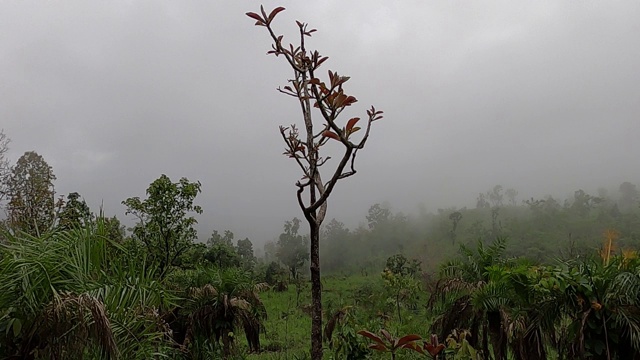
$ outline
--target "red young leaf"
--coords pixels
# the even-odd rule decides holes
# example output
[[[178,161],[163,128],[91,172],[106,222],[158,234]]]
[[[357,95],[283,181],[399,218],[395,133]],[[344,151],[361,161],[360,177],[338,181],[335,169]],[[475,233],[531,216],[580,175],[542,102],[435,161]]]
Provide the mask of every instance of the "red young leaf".
[[[269,14],[268,21],[271,22],[279,12],[283,11],[286,9],[283,7],[277,7]]]
[[[348,96],[345,101],[344,106],[349,106],[354,103],[358,101],[357,100],[354,96]]]
[[[325,137],[328,137],[336,140],[340,140],[340,137],[335,133],[331,131],[327,130],[326,129],[323,133],[324,138]]]
[[[388,350],[387,347],[382,344],[376,343],[372,344],[370,344],[369,347],[370,349],[374,349],[378,351],[384,352]]]
[[[435,346],[431,344],[425,344],[425,348],[429,353],[432,357],[434,357],[440,353],[445,347],[444,344],[440,344],[436,346]]]
[[[425,353],[423,349],[417,344],[415,342],[411,342],[401,346],[401,348],[415,350],[413,351],[419,352],[419,353],[424,355]]]
[[[410,343],[417,340],[420,340],[421,338],[419,335],[415,334],[409,334],[411,335],[407,335],[397,340],[395,345],[396,347],[405,345],[408,343]]]
[[[360,119],[359,117],[355,117],[353,118],[352,118],[347,122],[346,129],[347,132],[350,132],[353,127]]]
[[[260,22],[261,22],[265,21],[256,13],[251,12],[247,12],[246,15]]]
[[[328,57],[324,57],[320,59],[316,65],[316,67],[318,67],[324,62],[328,59]]]
[[[360,330],[362,331],[358,331],[357,334],[364,336],[372,340],[381,344],[384,344],[383,340],[375,334],[369,331],[365,330]]]
[[[383,336],[390,342],[394,341],[393,340],[393,338],[389,332],[385,329],[381,329],[380,331]]]

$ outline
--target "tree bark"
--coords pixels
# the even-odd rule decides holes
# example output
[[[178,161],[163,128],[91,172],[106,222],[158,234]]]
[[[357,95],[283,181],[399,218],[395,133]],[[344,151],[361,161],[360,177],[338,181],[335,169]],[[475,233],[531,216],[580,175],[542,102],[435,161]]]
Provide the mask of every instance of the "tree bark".
[[[310,229],[310,266],[311,280],[312,314],[311,345],[311,356],[312,360],[322,360],[323,355],[322,338],[322,290],[320,272],[319,237],[320,227],[318,223],[314,221],[309,221]]]

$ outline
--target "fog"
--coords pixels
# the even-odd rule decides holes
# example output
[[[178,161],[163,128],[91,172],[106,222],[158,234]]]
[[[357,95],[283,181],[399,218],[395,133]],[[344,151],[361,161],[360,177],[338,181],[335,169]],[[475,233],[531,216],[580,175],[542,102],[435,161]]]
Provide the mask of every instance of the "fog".
[[[564,197],[579,189],[594,193],[599,186],[615,188],[624,181],[640,183],[638,120],[640,112],[640,1],[501,1],[479,2],[445,1],[407,1],[390,2],[370,1],[266,2],[267,9],[282,5],[288,9],[277,17],[275,28],[289,39],[295,39],[297,18],[318,29],[308,44],[330,58],[323,67],[352,77],[345,89],[360,100],[343,117],[362,116],[371,103],[385,112],[385,119],[376,123],[366,148],[357,156],[358,175],[340,182],[329,202],[328,218],[336,217],[352,227],[363,221],[370,205],[387,201],[395,211],[415,212],[421,207],[434,211],[439,207],[474,206],[477,194],[498,185],[519,190],[519,199],[548,195]],[[36,150],[54,169],[57,193],[80,192],[95,212],[102,204],[106,214],[126,219],[121,200],[142,195],[150,183],[164,173],[176,181],[181,177],[201,182],[203,192],[196,200],[204,209],[198,229],[203,240],[215,229],[228,229],[259,244],[277,236],[284,221],[300,214],[295,198],[295,181],[301,176],[294,162],[284,156],[278,126],[301,122],[296,101],[275,91],[292,74],[283,59],[265,56],[270,47],[268,33],[243,14],[260,9],[257,1],[189,1],[37,2],[0,2],[0,126],[12,140],[9,156],[14,163],[24,151]]]

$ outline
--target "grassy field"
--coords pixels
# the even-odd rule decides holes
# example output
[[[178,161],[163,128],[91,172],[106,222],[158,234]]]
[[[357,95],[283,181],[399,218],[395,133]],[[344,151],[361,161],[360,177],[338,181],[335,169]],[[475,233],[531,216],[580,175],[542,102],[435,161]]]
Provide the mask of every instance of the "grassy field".
[[[402,323],[399,322],[393,298],[389,299],[381,277],[377,274],[366,277],[362,276],[344,277],[330,276],[323,279],[323,302],[325,313],[324,325],[329,317],[325,314],[333,314],[342,309],[347,314],[336,328],[333,338],[335,340],[342,335],[342,338],[356,340],[351,344],[366,347],[369,341],[354,332],[364,329],[377,332],[382,326],[396,335],[405,335],[411,333],[416,333],[424,337],[428,336],[429,325],[425,308],[420,302],[426,300],[423,295],[412,311],[404,309],[401,311]],[[310,344],[310,325],[311,327],[309,285],[305,283],[298,299],[296,286],[290,284],[287,291],[277,292],[272,290],[262,293],[261,297],[267,309],[268,317],[265,324],[266,332],[261,338],[263,351],[259,354],[242,355],[241,358],[256,360],[287,360],[308,359]],[[325,359],[345,359],[344,353],[336,354],[337,341],[332,347],[325,345]],[[398,358],[404,359],[425,358],[403,351]],[[388,354],[372,354],[373,359],[383,359],[390,358]],[[240,353],[247,346],[240,341]]]

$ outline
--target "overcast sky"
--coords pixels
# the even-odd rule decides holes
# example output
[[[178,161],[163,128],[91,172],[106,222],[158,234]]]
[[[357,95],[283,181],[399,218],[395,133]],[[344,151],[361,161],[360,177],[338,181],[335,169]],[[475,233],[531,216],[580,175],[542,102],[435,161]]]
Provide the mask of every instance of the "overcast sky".
[[[625,180],[640,184],[640,1],[622,1],[299,1],[264,2],[267,9],[282,5],[288,9],[277,17],[275,28],[291,40],[296,34],[295,20],[305,20],[318,30],[308,45],[331,58],[322,66],[352,77],[345,89],[360,100],[344,117],[362,116],[371,103],[385,112],[384,120],[376,123],[370,140],[358,159],[358,175],[340,183],[330,202],[328,218],[337,217],[353,227],[363,220],[370,205],[387,200],[396,211],[413,212],[422,204],[432,211],[440,207],[474,205],[477,194],[499,184],[519,190],[520,198],[550,194],[562,196],[581,188],[591,192],[601,185],[615,187]],[[256,1],[82,1],[4,1],[0,3],[0,126],[12,140],[10,156],[13,163],[25,151],[36,150],[53,166],[58,193],[80,192],[95,211],[103,201],[106,214],[125,218],[121,201],[132,196],[143,196],[148,185],[164,173],[176,181],[181,177],[201,181],[203,192],[196,200],[206,211],[199,217],[201,238],[205,239],[212,229],[227,230],[260,243],[278,236],[284,221],[300,214],[294,195],[298,173],[295,164],[281,154],[284,147],[277,126],[300,122],[296,101],[275,91],[292,74],[281,58],[265,56],[270,44],[267,32],[243,14],[260,8]]]

